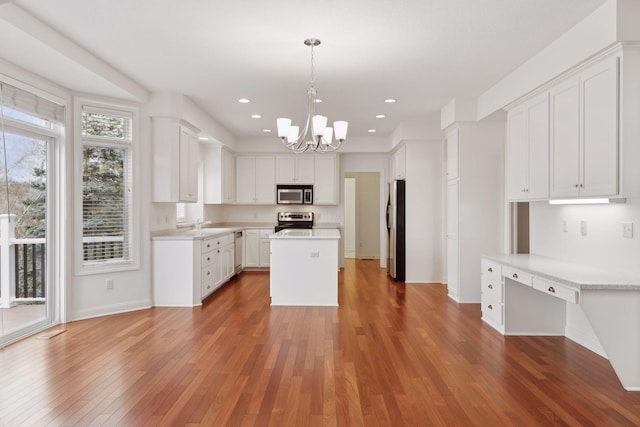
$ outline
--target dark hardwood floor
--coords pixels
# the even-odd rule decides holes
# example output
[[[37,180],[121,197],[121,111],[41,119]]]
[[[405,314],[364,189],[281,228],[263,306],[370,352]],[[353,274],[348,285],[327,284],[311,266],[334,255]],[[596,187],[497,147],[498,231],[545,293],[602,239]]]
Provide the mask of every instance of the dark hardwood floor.
[[[479,304],[459,305],[447,298],[444,285],[404,285],[391,282],[376,261],[349,261],[340,276],[339,308],[303,307],[269,307],[268,272],[246,272],[206,300],[201,308],[158,308],[66,324],[67,332],[49,340],[26,339],[0,350],[0,426],[108,425],[121,426],[165,425],[170,426],[292,426],[325,425],[357,426],[498,425],[536,426],[547,425],[595,426],[640,425],[640,393],[625,392],[607,360],[562,337],[504,337],[481,322]]]

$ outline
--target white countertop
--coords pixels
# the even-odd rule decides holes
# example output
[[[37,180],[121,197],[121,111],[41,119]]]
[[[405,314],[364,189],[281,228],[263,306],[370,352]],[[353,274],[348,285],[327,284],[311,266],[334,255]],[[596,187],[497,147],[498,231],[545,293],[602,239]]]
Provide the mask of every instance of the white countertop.
[[[278,232],[269,236],[272,239],[340,239],[340,232],[336,229],[326,229],[285,229]]]
[[[192,229],[187,229],[165,230],[152,235],[152,240],[198,240],[225,235],[240,230],[244,230],[246,227],[227,227],[223,228],[214,228]]]
[[[482,255],[483,258],[495,261],[501,264],[516,268],[545,279],[551,280],[570,287],[582,290],[640,290],[640,275],[612,270],[594,268],[590,266],[572,263],[537,255],[523,254],[505,254],[501,255]]]

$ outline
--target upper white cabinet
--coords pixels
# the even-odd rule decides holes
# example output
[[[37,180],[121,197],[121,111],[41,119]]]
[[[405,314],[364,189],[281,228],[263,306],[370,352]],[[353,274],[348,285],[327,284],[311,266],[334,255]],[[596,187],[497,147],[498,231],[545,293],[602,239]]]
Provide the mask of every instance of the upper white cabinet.
[[[198,197],[198,151],[197,130],[185,122],[171,118],[152,118],[153,159],[153,202],[196,202]]]
[[[549,195],[549,96],[546,92],[508,112],[507,129],[507,197],[509,201],[519,201],[547,199]]]
[[[338,185],[339,159],[338,155],[332,154],[323,154],[315,157],[315,171],[314,194],[314,204],[337,205],[339,202],[339,189]]]
[[[618,165],[619,157],[618,124],[618,57],[610,57],[584,70],[576,76],[552,88],[550,92],[550,102],[551,110],[550,129],[551,155],[550,198],[575,197],[615,196],[619,194],[619,174]]]
[[[237,156],[235,166],[236,204],[275,204],[276,183],[275,178],[275,156]]]
[[[315,179],[315,163],[314,156],[296,155],[287,156],[279,155],[276,159],[276,184],[313,184]]]
[[[211,204],[229,204],[234,202],[235,163],[233,154],[224,147],[205,144],[201,144],[201,151],[204,164],[203,171],[203,185],[204,203]]]

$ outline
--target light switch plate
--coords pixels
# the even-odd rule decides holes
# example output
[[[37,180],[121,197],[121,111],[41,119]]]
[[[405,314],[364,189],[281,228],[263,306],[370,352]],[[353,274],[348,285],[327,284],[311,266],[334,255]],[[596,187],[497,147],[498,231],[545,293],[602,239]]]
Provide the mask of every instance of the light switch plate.
[[[587,236],[587,222],[583,220],[581,221],[580,222],[580,231],[582,236]]]
[[[622,234],[624,238],[633,238],[633,222],[623,222],[622,225]]]

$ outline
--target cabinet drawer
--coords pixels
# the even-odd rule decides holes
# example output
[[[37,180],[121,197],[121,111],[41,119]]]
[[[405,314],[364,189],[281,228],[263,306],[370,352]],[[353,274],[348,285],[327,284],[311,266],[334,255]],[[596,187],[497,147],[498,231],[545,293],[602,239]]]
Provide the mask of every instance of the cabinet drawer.
[[[579,299],[579,291],[574,289],[573,289],[535,277],[533,279],[533,288],[540,291],[564,300],[570,302],[574,304],[578,303]]]
[[[201,281],[203,284],[207,282],[212,281],[214,278],[214,270],[213,266],[208,266],[210,267],[203,268],[201,272]]]
[[[202,269],[204,269],[208,267],[213,263],[215,251],[210,251],[203,254],[202,253],[201,260],[201,265]]]
[[[483,301],[481,305],[483,319],[484,319],[495,325],[503,325],[503,305],[498,303],[492,302]]]
[[[496,282],[490,275],[489,277],[483,276],[481,281],[482,285],[481,294],[482,292],[482,301],[488,301],[501,304],[503,301],[502,284],[501,280]]]
[[[201,288],[201,292],[202,298],[206,297],[208,295],[216,289],[214,280],[210,280],[203,283]]]
[[[210,251],[214,249],[234,242],[234,237],[233,233],[224,235],[208,238],[202,241],[201,246],[201,253],[205,253]]]
[[[507,266],[502,266],[502,274],[504,277],[515,281],[528,286],[532,286],[532,276],[529,274],[517,269],[512,268]]]
[[[485,259],[481,259],[481,273],[483,277],[492,277],[492,280],[501,281],[501,265],[493,261]]]

